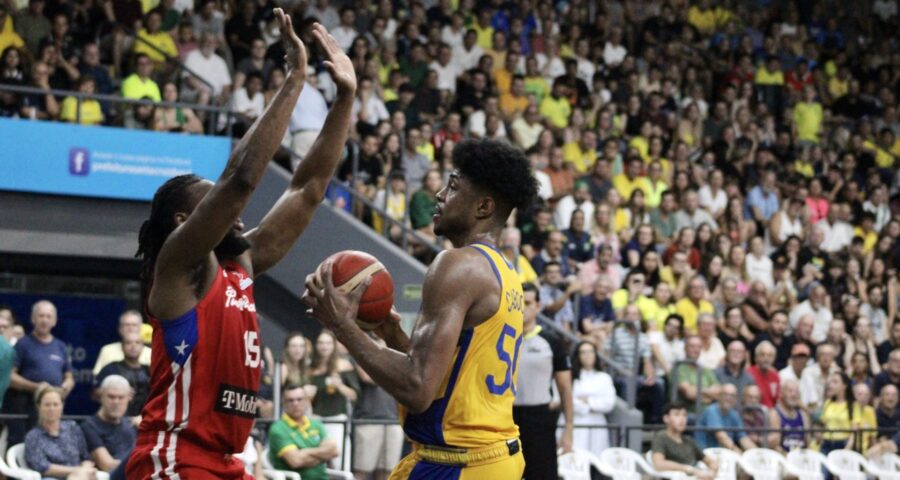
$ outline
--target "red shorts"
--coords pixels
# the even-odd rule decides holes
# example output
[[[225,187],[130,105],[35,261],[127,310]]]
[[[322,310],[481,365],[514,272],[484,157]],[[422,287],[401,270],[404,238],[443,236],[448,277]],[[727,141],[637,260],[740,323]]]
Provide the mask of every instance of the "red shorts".
[[[170,466],[165,457],[159,459],[159,468],[155,464],[152,453],[156,444],[148,442],[146,437],[142,434],[129,459],[126,469],[126,478],[130,480],[147,480],[158,470],[162,471],[157,478],[166,479],[176,478],[184,480],[253,480],[254,477],[246,473],[243,462],[229,454],[216,453],[183,441],[178,442],[174,466]]]

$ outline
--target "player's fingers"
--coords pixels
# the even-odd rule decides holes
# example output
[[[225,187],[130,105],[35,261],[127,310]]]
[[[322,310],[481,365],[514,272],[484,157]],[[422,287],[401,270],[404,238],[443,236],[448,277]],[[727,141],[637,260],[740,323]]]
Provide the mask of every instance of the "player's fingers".
[[[352,299],[358,301],[371,283],[372,283],[372,277],[373,276],[369,275],[357,284],[354,288],[350,290],[349,295]]]
[[[279,26],[280,32],[283,34],[285,30],[285,15],[283,9],[279,8],[274,9],[274,13],[277,19]]]
[[[317,299],[308,288],[304,292],[304,293],[301,299],[304,304],[312,308],[316,307],[318,303]]]
[[[327,260],[319,266],[320,275],[321,287],[326,291],[330,291],[334,289],[333,278],[332,280],[333,270],[333,261]]]
[[[308,292],[317,299],[322,297],[324,294],[323,289],[318,285],[316,281],[315,274],[311,274],[306,277],[305,285]]]

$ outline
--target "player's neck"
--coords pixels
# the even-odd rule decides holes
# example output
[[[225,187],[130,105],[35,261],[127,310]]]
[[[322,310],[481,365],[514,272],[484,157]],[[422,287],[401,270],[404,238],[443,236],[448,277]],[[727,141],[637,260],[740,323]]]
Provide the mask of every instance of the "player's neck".
[[[458,248],[477,243],[481,243],[489,245],[496,248],[498,244],[497,240],[500,235],[500,229],[495,229],[488,231],[471,231],[458,238],[452,238],[448,236],[449,239],[454,246]]]

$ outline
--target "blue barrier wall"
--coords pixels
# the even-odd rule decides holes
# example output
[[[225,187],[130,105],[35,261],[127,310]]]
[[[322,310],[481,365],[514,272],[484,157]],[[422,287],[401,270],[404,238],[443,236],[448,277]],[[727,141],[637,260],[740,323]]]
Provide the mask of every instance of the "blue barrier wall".
[[[65,414],[94,414],[99,405],[90,399],[92,384],[92,370],[100,350],[104,344],[118,341],[118,317],[125,309],[125,300],[111,297],[94,297],[0,293],[0,303],[9,305],[26,331],[30,333],[32,326],[30,321],[31,307],[37,301],[43,299],[51,301],[57,307],[57,326],[52,330],[53,335],[63,341],[68,347],[76,384],[75,388],[66,399]]]
[[[159,185],[172,176],[188,173],[193,173],[209,179],[217,179],[225,167],[231,148],[230,138],[133,130],[111,127],[85,126],[48,122],[0,119],[0,189],[29,192],[136,200],[150,200]]]

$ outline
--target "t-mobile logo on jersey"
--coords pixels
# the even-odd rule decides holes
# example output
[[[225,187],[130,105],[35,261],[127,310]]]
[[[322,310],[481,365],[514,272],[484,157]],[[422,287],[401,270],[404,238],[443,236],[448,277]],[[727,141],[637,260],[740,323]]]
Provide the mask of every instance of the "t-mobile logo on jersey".
[[[226,295],[225,308],[236,308],[242,311],[256,312],[255,304],[249,299],[247,295],[242,295],[241,297],[237,297],[237,292],[230,284],[226,289]]]
[[[235,415],[247,418],[255,418],[257,413],[257,392],[225,384],[220,384],[215,410],[221,413]]]
[[[69,171],[71,175],[84,176],[88,175],[90,172],[90,152],[84,148],[75,147],[70,149],[69,156]]]

